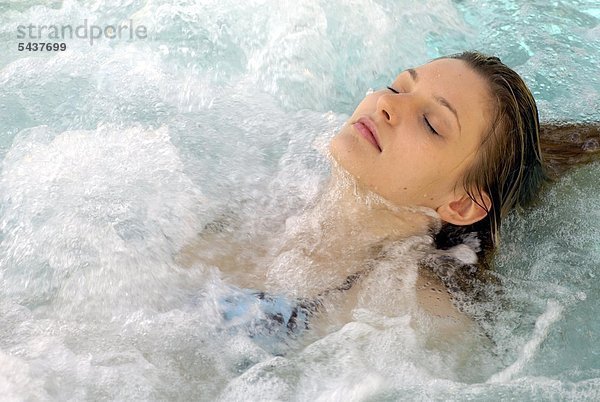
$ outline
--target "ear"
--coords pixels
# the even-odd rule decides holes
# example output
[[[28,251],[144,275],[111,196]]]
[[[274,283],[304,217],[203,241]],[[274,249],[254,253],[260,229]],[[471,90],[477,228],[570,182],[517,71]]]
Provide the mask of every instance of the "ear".
[[[442,205],[436,209],[442,220],[455,225],[464,226],[472,224],[479,221],[485,217],[492,204],[489,195],[482,191],[477,202],[470,198],[468,194],[464,194],[459,198]]]

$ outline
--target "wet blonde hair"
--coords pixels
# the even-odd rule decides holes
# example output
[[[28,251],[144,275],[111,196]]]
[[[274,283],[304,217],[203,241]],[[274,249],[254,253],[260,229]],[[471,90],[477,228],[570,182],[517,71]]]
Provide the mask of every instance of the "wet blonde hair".
[[[491,233],[492,243],[497,243],[502,219],[516,207],[524,207],[530,204],[548,177],[545,171],[540,144],[540,129],[537,105],[526,84],[518,74],[501,62],[500,58],[487,56],[481,53],[469,51],[448,57],[465,61],[468,66],[485,79],[488,84],[494,107],[493,117],[488,131],[483,137],[476,159],[464,176],[462,184],[471,198],[489,212],[486,217]],[[481,205],[482,192],[487,193],[491,200],[491,206]]]
[[[498,58],[473,51],[442,57],[462,60],[488,83],[493,105],[493,116],[488,131],[484,134],[477,156],[465,173],[461,184],[472,199],[487,211],[486,217],[481,221],[465,227],[445,224],[436,237],[436,244],[441,248],[448,248],[459,243],[464,236],[474,232],[481,241],[480,264],[488,268],[499,241],[499,233],[502,221],[512,210],[527,207],[534,201],[544,184],[564,173],[571,167],[596,160],[600,153],[600,132],[598,123],[562,123],[556,122],[540,125],[537,106],[532,94],[521,77]],[[482,192],[487,193],[491,200],[491,206],[482,205]]]

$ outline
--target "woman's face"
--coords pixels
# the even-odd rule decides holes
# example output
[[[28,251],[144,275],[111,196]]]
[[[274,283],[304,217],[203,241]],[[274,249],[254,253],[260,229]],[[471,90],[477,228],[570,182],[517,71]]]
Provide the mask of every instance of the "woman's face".
[[[411,206],[424,206],[435,209],[465,194],[461,179],[475,157],[484,135],[489,129],[493,109],[486,81],[468,67],[464,61],[453,59],[440,59],[416,68],[404,71],[390,85],[391,89],[379,90],[365,97],[347,122],[333,139],[330,145],[333,158],[363,186],[398,205]]]

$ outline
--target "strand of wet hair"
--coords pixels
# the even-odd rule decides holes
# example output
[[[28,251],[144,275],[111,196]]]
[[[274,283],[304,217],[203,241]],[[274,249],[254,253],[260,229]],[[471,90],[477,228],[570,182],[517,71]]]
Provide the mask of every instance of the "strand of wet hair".
[[[540,131],[540,145],[546,168],[551,178],[555,180],[561,177],[573,168],[600,160],[600,122],[583,122],[573,123],[556,121],[552,121],[541,124]]]

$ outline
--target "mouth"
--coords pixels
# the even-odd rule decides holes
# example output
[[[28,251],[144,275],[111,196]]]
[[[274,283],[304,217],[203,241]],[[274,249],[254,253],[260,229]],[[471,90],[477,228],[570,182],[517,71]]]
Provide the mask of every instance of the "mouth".
[[[377,131],[374,122],[370,118],[366,117],[362,117],[353,124],[354,128],[366,139],[380,152],[382,152],[377,136]]]

